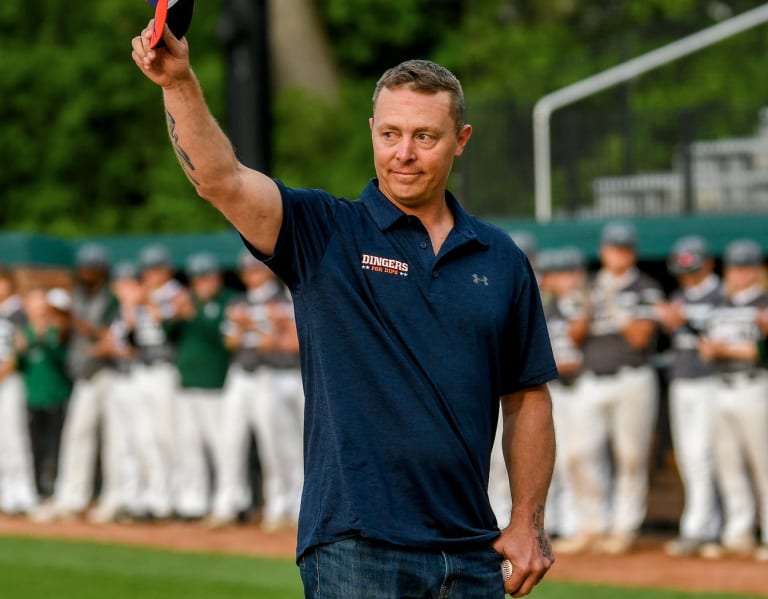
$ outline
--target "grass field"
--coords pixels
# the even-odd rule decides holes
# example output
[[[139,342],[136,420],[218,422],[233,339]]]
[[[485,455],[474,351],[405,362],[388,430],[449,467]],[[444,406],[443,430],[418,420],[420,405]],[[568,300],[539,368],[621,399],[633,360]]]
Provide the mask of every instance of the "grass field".
[[[0,537],[0,595],[5,599],[129,599],[183,599],[211,598],[220,599],[300,599],[302,595],[298,570],[292,561],[217,554],[186,553],[83,542],[59,541],[9,537]],[[546,581],[531,595],[535,599],[631,599],[690,599],[694,597],[706,597],[710,599],[746,599],[748,595],[707,594],[643,589],[630,589]]]

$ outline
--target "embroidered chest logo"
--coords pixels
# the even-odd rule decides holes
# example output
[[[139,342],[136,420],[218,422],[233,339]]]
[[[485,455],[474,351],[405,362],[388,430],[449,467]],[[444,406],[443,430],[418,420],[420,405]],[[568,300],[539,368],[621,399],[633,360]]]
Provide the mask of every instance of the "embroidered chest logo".
[[[362,254],[361,259],[361,269],[390,275],[406,277],[408,276],[409,267],[408,263],[394,259],[381,257],[368,254]]]
[[[489,284],[488,277],[484,275],[482,276],[481,276],[477,274],[473,274],[472,276],[474,285],[478,285],[483,284],[484,286],[488,286]]]

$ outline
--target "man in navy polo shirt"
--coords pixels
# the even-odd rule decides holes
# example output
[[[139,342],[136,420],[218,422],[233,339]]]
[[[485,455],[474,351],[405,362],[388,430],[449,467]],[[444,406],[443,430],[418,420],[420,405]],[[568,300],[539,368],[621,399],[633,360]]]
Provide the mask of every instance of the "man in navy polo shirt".
[[[211,117],[188,61],[188,44],[165,31],[166,49],[149,50],[150,26],[133,40],[133,59],[149,79],[162,86],[171,140],[195,189],[233,221],[253,253],[265,261],[288,285],[294,298],[306,395],[305,476],[297,555],[307,597],[502,597],[505,591],[518,596],[528,594],[552,564],[553,557],[543,525],[545,500],[555,452],[548,382],[557,376],[534,274],[525,256],[505,233],[468,215],[445,187],[455,157],[461,155],[473,131],[463,120],[463,94],[458,80],[446,69],[427,61],[408,61],[386,72],[375,89],[371,127],[376,175],[355,202],[338,199],[321,190],[293,189],[239,164],[230,144]],[[500,404],[503,411],[504,442],[514,504],[509,526],[500,533],[487,496],[489,461]],[[504,581],[500,568],[503,558],[511,561],[513,573]]]

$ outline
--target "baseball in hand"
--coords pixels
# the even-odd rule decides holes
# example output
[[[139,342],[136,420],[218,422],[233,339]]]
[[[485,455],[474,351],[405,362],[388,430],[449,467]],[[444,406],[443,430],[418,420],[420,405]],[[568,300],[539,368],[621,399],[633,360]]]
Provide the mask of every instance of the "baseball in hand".
[[[507,559],[502,560],[501,568],[504,582],[512,576],[513,568],[512,563]]]

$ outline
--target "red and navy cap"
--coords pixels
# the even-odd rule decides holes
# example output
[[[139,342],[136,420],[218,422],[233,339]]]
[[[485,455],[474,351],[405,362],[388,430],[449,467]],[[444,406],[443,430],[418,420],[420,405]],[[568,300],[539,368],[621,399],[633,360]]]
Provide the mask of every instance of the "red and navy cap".
[[[679,239],[674,245],[668,257],[667,264],[669,271],[676,276],[698,272],[704,265],[711,256],[710,250],[706,241],[701,237],[697,235],[691,235]]]
[[[167,24],[169,28],[176,38],[182,38],[189,28],[191,22],[194,4],[194,0],[147,0],[148,3],[155,8],[154,25],[150,42],[150,48],[161,47],[164,45],[162,38],[165,25]]]

